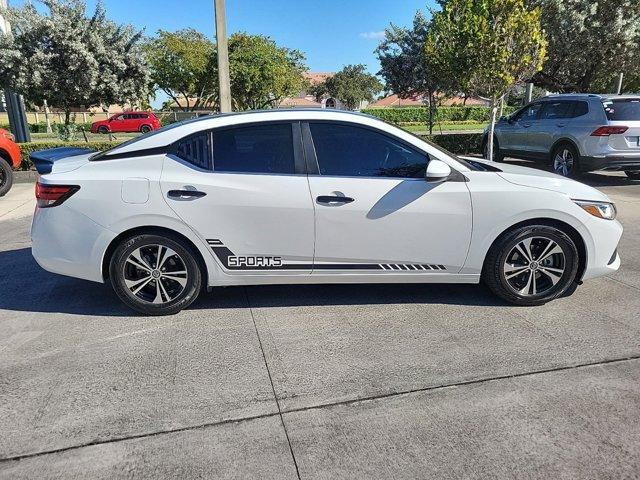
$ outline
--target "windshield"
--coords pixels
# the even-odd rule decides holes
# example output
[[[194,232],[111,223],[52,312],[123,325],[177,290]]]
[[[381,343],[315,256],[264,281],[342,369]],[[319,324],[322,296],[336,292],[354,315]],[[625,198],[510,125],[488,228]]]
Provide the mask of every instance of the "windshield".
[[[627,99],[611,100],[604,101],[603,104],[608,120],[613,121],[640,121],[640,98],[625,98]]]

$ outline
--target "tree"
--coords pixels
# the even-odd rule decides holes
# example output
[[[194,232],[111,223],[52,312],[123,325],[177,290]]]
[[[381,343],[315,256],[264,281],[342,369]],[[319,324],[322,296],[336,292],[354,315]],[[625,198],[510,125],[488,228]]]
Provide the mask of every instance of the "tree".
[[[277,106],[283,98],[297,94],[305,87],[305,80],[303,74],[307,69],[304,55],[299,51],[279,46],[268,37],[243,33],[236,33],[229,38],[229,56],[232,100],[235,110],[261,109]]]
[[[347,109],[352,110],[357,109],[363,100],[372,101],[377,93],[381,91],[383,87],[382,83],[373,75],[366,73],[366,69],[365,65],[359,64],[357,65],[348,65],[325,81],[326,91],[333,97],[337,98]]]
[[[208,39],[201,33],[193,29],[185,29],[175,32],[170,32],[159,30],[156,37],[148,41],[145,46],[145,51],[151,70],[151,78],[155,87],[163,91],[184,111],[191,111],[217,98],[217,81],[216,48],[214,43]]]
[[[546,44],[540,22],[540,8],[528,9],[523,0],[439,0],[443,10],[434,13],[431,27],[425,43],[425,50],[435,74],[454,83],[468,92],[491,99],[492,118],[488,141],[489,158],[492,158],[494,129],[498,102],[515,86],[530,78],[541,69],[546,53]]]
[[[640,89],[640,77],[638,73],[638,56],[640,52],[640,2],[636,0],[529,0],[530,5],[542,8],[541,22],[549,43],[548,52],[549,56],[542,71],[535,75],[534,80],[535,84],[555,92],[614,92],[619,73],[625,73],[626,80],[623,86],[627,92]]]
[[[392,25],[385,30],[385,37],[375,51],[381,65],[381,70],[377,73],[384,78],[386,90],[394,92],[401,98],[407,98],[419,95],[429,97],[429,132],[433,131],[436,104],[435,95],[442,83],[438,77],[433,75],[429,65],[424,46],[429,28],[429,22],[419,10],[415,15],[412,28],[407,29]]]
[[[69,125],[71,108],[82,106],[88,107],[118,103],[137,103],[149,95],[148,68],[139,49],[142,32],[137,32],[130,26],[118,25],[107,19],[104,8],[98,3],[92,17],[86,17],[86,6],[82,0],[41,0],[46,12],[41,13],[30,3],[18,8],[10,8],[2,12],[12,24],[12,33],[0,37],[0,86],[15,91],[24,96],[27,102],[41,106],[47,101],[49,105],[65,111],[65,124]]]

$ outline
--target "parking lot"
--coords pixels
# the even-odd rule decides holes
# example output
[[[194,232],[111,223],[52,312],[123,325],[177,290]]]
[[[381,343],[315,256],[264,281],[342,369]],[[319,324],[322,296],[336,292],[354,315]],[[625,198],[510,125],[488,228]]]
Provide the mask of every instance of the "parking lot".
[[[356,478],[637,478],[640,471],[640,182],[631,182],[620,174],[587,174],[581,180],[606,192],[616,203],[625,231],[619,250],[623,267],[614,275],[585,282],[573,295],[537,308],[513,307],[498,300],[480,285],[378,285],[274,286],[219,288],[199,299],[191,308],[171,317],[141,317],[125,309],[108,287],[50,274],[40,269],[30,255],[29,227],[33,203],[32,184],[18,184],[0,203],[0,478]]]

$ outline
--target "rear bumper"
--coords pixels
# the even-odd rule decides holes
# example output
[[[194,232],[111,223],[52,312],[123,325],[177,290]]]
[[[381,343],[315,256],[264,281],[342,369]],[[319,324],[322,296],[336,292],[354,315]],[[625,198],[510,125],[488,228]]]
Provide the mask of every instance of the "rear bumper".
[[[631,170],[640,170],[640,155],[634,156],[616,156],[596,157],[584,156],[580,158],[580,162],[581,170],[585,171],[604,170],[610,171]]]

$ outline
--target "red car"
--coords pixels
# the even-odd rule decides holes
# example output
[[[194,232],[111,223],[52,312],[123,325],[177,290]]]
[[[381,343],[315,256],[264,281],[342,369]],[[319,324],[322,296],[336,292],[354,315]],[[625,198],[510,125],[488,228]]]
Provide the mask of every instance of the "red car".
[[[13,181],[13,169],[19,168],[21,161],[21,155],[19,147],[13,140],[13,135],[9,132],[3,129],[0,129],[0,197],[4,196],[11,188]]]
[[[91,127],[91,133],[97,133],[136,132],[146,133],[161,128],[161,121],[151,112],[143,111],[132,111],[114,115],[106,120],[94,122]]]

